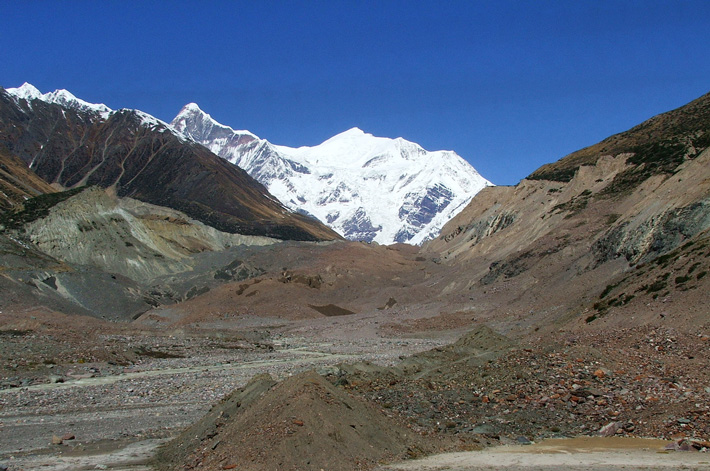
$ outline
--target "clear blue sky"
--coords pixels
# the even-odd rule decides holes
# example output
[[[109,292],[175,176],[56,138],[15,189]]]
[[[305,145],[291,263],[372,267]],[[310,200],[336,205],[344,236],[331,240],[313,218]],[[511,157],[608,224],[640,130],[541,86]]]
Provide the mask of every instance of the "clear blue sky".
[[[87,101],[104,103],[113,108],[137,108],[169,122],[187,102],[196,102],[221,123],[250,131],[279,145],[314,145],[355,125],[375,135],[410,139],[430,150],[453,149],[496,184],[514,184],[540,166],[630,127],[654,115],[682,105],[710,91],[710,1],[534,0],[504,1],[255,1],[9,1],[3,2],[0,35],[0,86],[15,87],[29,81],[45,93],[62,87]]]

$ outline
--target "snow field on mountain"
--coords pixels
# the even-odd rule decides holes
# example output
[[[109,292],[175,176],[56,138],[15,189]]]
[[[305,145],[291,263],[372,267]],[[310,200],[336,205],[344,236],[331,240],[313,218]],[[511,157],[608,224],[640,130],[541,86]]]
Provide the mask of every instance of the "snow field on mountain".
[[[417,144],[405,140],[376,137],[357,128],[350,129],[327,140],[318,146],[294,148],[272,144],[247,131],[236,131],[215,121],[193,103],[184,108],[172,123],[175,128],[187,134],[219,155],[244,169],[260,182],[287,207],[314,216],[347,238],[388,244],[399,242],[418,244],[437,235],[442,226],[469,203],[475,194],[490,183],[453,151],[428,152]]]

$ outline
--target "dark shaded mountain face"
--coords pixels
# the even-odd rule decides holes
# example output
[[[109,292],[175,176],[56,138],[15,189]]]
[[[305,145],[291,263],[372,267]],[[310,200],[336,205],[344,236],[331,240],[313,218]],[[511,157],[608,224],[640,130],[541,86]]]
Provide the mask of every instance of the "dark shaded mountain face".
[[[0,213],[7,211],[14,210],[25,201],[30,198],[54,191],[51,186],[31,171],[23,161],[11,153],[0,143]]]
[[[69,188],[88,185],[94,185],[115,190],[116,194],[179,210],[204,223],[227,232],[295,240],[329,240],[340,238],[337,234],[311,218],[288,211],[261,185],[242,170],[218,157],[202,146],[174,132],[163,123],[139,111],[119,110],[105,116],[36,99],[16,99],[0,89],[0,140],[9,151],[20,158],[43,180]]]

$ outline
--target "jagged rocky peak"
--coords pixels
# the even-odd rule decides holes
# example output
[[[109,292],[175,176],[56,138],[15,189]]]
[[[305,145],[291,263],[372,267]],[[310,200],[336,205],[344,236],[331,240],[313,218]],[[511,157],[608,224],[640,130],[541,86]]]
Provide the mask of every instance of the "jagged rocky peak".
[[[268,188],[288,208],[314,216],[348,239],[372,241],[385,244],[401,242],[417,244],[437,235],[442,226],[465,206],[478,191],[491,184],[454,151],[427,151],[417,144],[401,138],[393,139],[375,136],[355,127],[333,136],[317,146],[295,148],[273,144],[246,131],[237,131],[218,123],[196,105],[191,104],[184,107],[172,123],[175,127],[227,160],[242,168]]]
[[[171,124],[178,132],[182,133],[200,143],[204,145],[212,151],[216,153],[221,150],[237,147],[241,147],[249,144],[256,145],[260,144],[261,140],[251,132],[240,130],[235,130],[228,126],[222,125],[205,112],[195,103],[189,103],[183,107],[179,113],[173,120]],[[232,160],[227,157],[227,160]]]

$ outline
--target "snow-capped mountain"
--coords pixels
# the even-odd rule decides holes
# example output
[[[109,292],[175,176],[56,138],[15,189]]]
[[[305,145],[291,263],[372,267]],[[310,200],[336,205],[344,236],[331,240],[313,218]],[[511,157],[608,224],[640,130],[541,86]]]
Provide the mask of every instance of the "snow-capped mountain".
[[[97,186],[111,189],[120,197],[126,197],[178,210],[199,221],[221,231],[249,235],[259,235],[288,240],[331,240],[340,238],[335,232],[316,220],[290,211],[244,170],[219,157],[169,125],[142,111],[127,109],[111,110],[104,105],[92,105],[64,90],[43,94],[28,83],[19,88],[0,89],[0,134],[3,146],[13,156],[20,159],[41,179],[68,189],[85,186]]]
[[[113,110],[104,104],[96,104],[87,102],[75,96],[69,91],[62,89],[57,90],[43,94],[33,85],[26,82],[18,88],[7,88],[5,91],[17,100],[25,100],[31,109],[33,99],[37,99],[50,104],[56,104],[64,108],[79,112],[93,120],[106,120],[113,114],[117,112],[128,112],[135,116],[143,126],[172,133],[182,140],[190,140],[187,136],[182,133],[177,131],[169,124],[156,118],[149,114],[139,110],[129,109]]]
[[[215,153],[242,168],[268,188],[269,192],[290,208],[314,216],[348,239],[371,241],[386,244],[401,242],[418,244],[437,235],[443,225],[467,205],[476,193],[490,183],[453,151],[427,151],[417,144],[405,140],[376,137],[355,127],[337,135],[316,146],[295,148],[274,145],[247,131],[236,131],[215,121],[192,102],[183,108],[171,124],[177,130],[189,136]]]
[[[58,90],[42,94],[36,87],[26,82],[18,88],[8,88],[6,91],[17,98],[25,99],[30,105],[32,100],[37,99],[50,103],[54,103],[67,108],[90,113],[90,114],[97,115],[105,119],[112,110],[104,104],[92,104],[78,98],[66,90]]]

